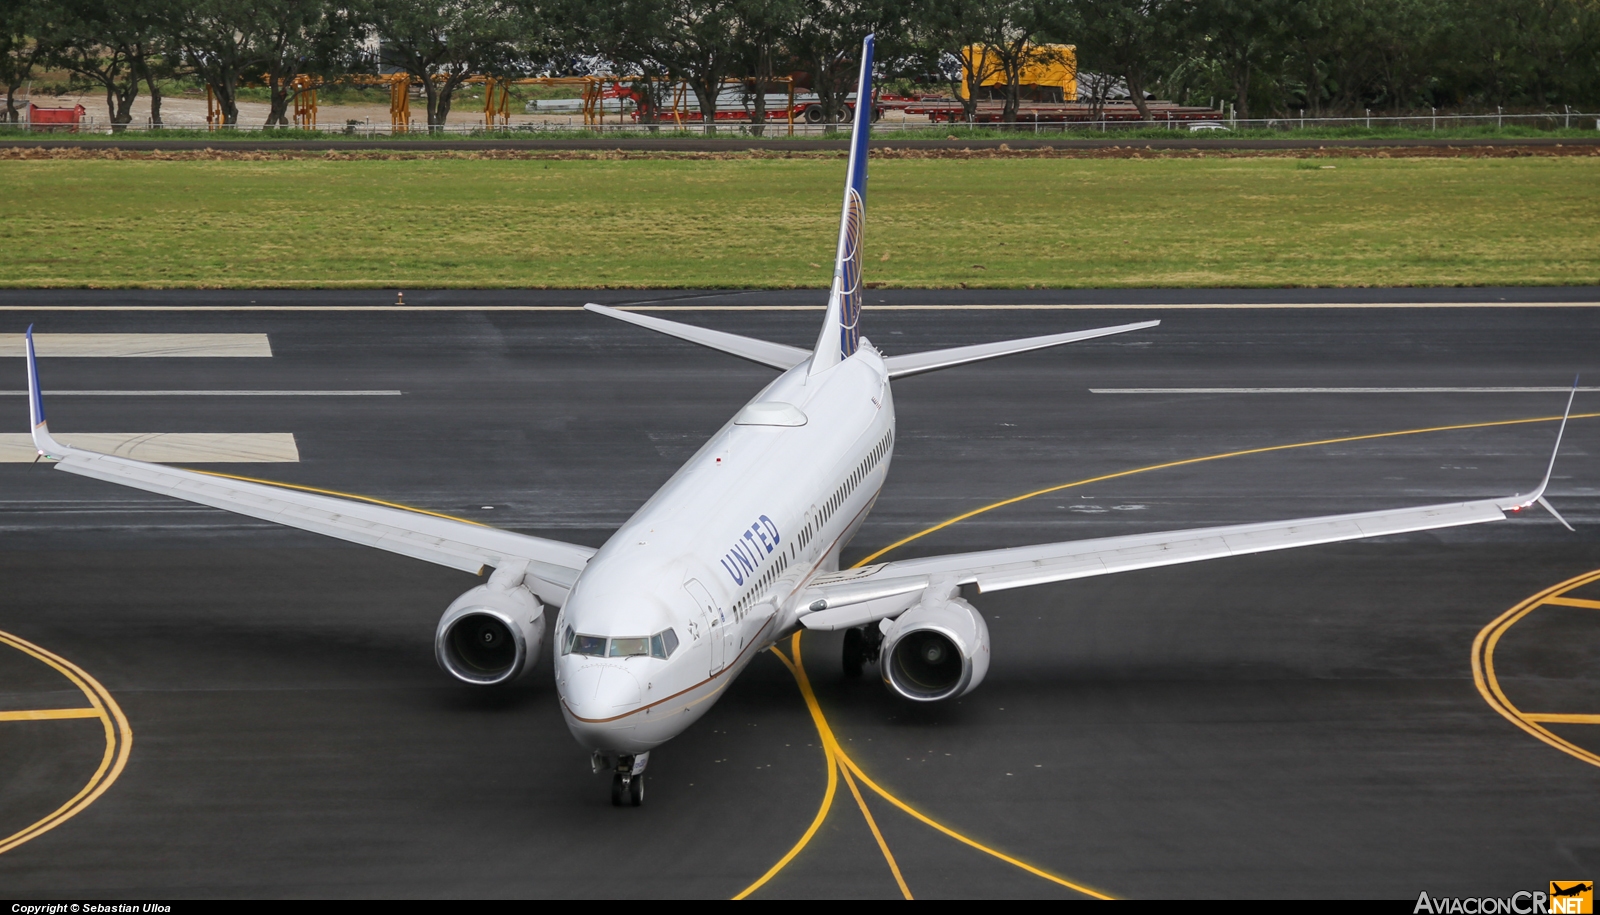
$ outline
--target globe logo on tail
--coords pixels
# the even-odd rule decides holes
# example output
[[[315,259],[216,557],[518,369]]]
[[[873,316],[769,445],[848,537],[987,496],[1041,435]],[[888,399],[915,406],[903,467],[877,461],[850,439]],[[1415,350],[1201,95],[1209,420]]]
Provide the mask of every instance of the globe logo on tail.
[[[838,282],[840,306],[840,344],[841,356],[848,357],[857,351],[859,343],[859,320],[862,303],[861,276],[861,239],[863,216],[863,203],[860,195],[854,187],[847,189],[843,247],[839,268]]]

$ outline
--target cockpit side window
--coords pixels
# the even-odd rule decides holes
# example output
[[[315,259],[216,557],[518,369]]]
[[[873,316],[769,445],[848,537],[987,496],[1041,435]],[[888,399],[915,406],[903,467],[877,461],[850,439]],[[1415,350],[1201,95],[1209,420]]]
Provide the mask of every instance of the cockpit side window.
[[[670,658],[679,643],[678,638],[674,630],[670,628],[651,637],[651,655],[656,658],[665,659]]]
[[[561,645],[561,654],[566,655],[571,653],[573,649],[576,636],[574,631],[569,625],[565,630]]]

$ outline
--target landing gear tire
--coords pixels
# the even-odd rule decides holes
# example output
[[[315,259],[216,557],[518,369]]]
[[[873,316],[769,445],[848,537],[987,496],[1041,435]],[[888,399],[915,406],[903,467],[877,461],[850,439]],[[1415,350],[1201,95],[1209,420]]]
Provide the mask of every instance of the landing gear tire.
[[[613,806],[622,807],[641,807],[644,799],[644,779],[642,774],[634,775],[625,775],[621,773],[615,773],[613,780],[611,798]]]
[[[843,669],[845,677],[851,679],[859,679],[866,661],[866,648],[864,634],[860,628],[852,628],[845,631],[842,653]]]

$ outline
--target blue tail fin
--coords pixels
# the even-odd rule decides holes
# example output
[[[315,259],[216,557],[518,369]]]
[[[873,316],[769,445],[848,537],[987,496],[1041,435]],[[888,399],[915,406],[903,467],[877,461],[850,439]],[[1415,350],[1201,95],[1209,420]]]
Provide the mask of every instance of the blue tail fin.
[[[826,318],[813,354],[811,374],[826,370],[856,352],[859,345],[859,323],[862,301],[861,241],[867,178],[868,142],[873,112],[872,93],[872,71],[874,52],[874,35],[868,35],[863,42],[860,73],[857,88],[848,176],[845,192],[834,274]]]

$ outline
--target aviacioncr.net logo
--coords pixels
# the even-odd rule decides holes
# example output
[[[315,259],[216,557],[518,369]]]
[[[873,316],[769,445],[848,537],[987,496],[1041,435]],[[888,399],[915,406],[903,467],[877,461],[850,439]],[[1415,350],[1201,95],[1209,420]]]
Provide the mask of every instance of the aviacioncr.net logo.
[[[1507,897],[1431,897],[1425,892],[1420,893],[1412,914],[1425,913],[1432,915],[1542,915],[1593,915],[1593,881],[1550,881],[1548,892],[1536,891],[1522,891]]]

